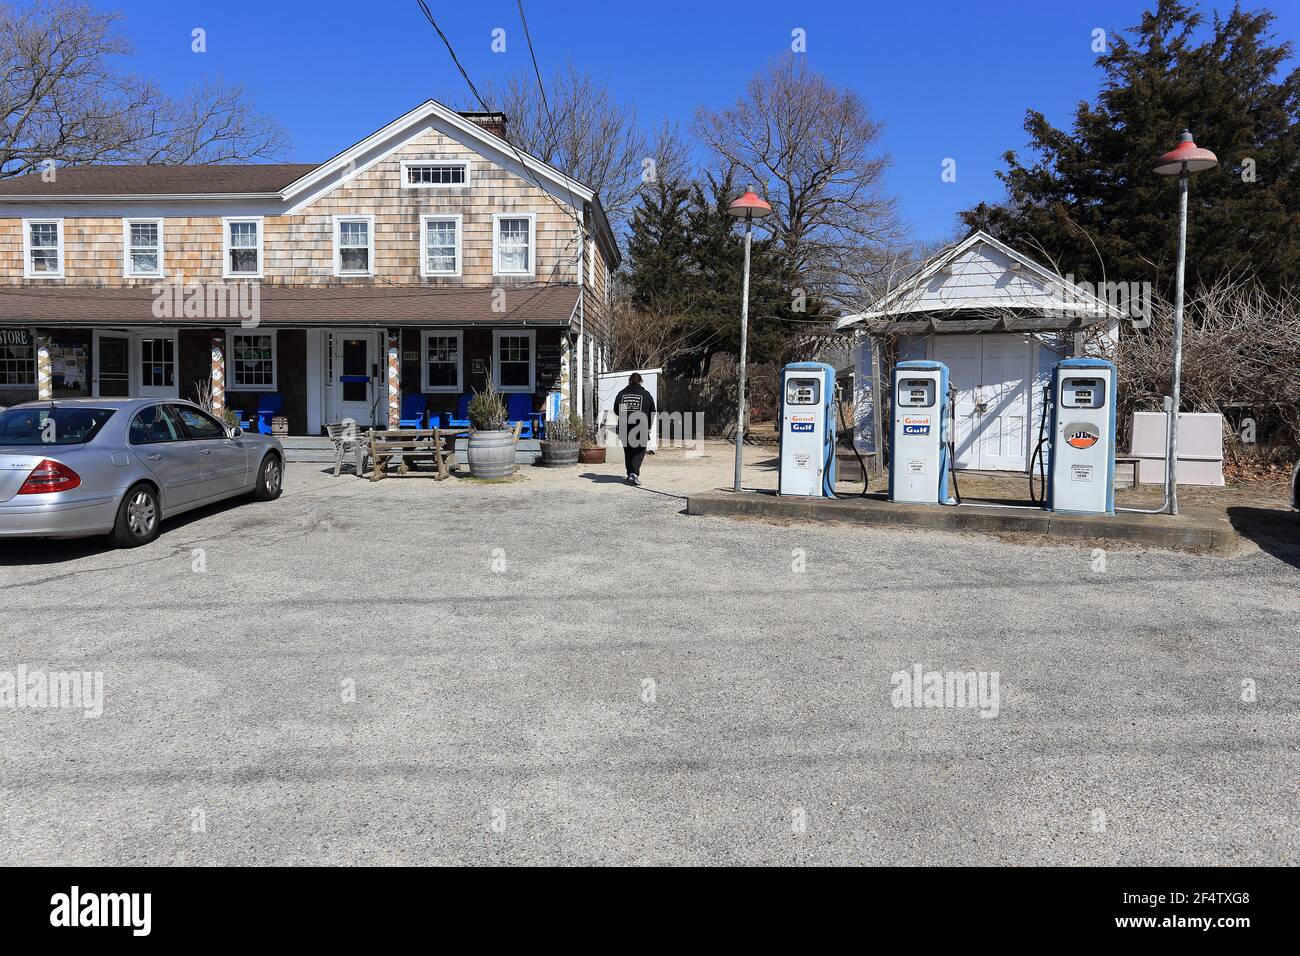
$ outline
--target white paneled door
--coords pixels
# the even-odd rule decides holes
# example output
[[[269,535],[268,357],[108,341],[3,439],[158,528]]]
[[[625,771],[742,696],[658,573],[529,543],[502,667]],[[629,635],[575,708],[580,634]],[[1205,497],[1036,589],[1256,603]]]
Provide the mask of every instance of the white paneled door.
[[[1020,336],[991,334],[939,336],[933,337],[932,356],[949,367],[952,384],[956,390],[955,463],[959,469],[1025,471],[1027,467],[1031,341]]]

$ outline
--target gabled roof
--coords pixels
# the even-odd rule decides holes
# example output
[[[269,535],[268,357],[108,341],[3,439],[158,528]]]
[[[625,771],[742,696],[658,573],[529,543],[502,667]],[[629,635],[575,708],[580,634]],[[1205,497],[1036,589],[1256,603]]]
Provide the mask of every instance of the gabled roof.
[[[489,154],[496,153],[506,163],[523,167],[527,176],[576,207],[591,205],[596,234],[617,263],[617,244],[596,192],[471,120],[431,98],[320,164],[195,165],[187,166],[132,165],[70,167],[57,169],[53,181],[47,182],[37,173],[0,181],[0,202],[26,202],[56,199],[71,202],[104,201],[212,200],[256,198],[291,202],[328,183],[329,178],[356,166],[371,152],[400,137],[403,131],[435,119]]]
[[[879,327],[901,323],[915,326],[943,322],[997,322],[987,318],[990,314],[1017,315],[1022,317],[1011,322],[1021,328],[1033,327],[1032,319],[1023,318],[1024,314],[1042,313],[1066,317],[1061,326],[1124,318],[1122,311],[1011,246],[979,229],[960,241],[945,248],[882,297],[867,311],[843,317],[836,324],[837,330],[860,324]]]
[[[60,168],[49,182],[37,173],[0,180],[0,197],[40,198],[93,196],[106,197],[177,195],[226,195],[278,197],[283,189],[316,168],[316,164],[216,164],[212,165],[108,165]]]

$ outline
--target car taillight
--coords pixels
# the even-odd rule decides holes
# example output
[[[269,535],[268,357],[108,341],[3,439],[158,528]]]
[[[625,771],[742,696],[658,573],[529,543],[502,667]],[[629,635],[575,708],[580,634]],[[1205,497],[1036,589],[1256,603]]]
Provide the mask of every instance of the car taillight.
[[[61,463],[45,458],[32,471],[19,489],[18,494],[40,494],[65,491],[77,488],[81,483],[81,478],[76,472]]]

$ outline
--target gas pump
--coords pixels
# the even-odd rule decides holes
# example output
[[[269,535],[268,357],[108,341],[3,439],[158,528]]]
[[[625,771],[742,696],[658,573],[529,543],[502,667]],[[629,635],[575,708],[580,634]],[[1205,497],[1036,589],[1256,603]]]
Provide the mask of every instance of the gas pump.
[[[781,392],[782,400],[780,424],[779,495],[835,497],[836,467],[835,368],[823,363],[803,362],[786,365],[781,372]]]
[[[950,465],[947,427],[950,411],[949,371],[944,363],[932,361],[903,361],[895,366],[892,378],[893,415],[890,446],[889,501],[940,504],[957,504],[947,491]]]
[[[1114,489],[1116,423],[1116,368],[1110,361],[1096,358],[1064,359],[1054,367],[1051,388],[1051,424],[1046,506],[1049,511],[1082,514],[1115,514]]]

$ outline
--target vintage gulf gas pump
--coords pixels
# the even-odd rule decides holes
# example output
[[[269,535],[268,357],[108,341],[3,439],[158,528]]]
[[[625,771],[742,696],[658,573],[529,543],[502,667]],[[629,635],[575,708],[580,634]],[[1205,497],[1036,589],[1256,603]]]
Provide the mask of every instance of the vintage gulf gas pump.
[[[950,414],[948,367],[939,361],[903,361],[895,366],[892,378],[893,414],[890,445],[889,500],[897,502],[944,504],[956,504],[948,492],[949,460],[947,425]]]
[[[835,368],[823,363],[804,362],[786,365],[781,372],[781,400],[779,474],[779,495],[835,497],[836,465]]]
[[[1046,505],[1049,511],[1084,514],[1114,514],[1114,488],[1116,421],[1116,368],[1110,361],[1094,358],[1074,358],[1061,361],[1054,368],[1051,390],[1051,423]]]

